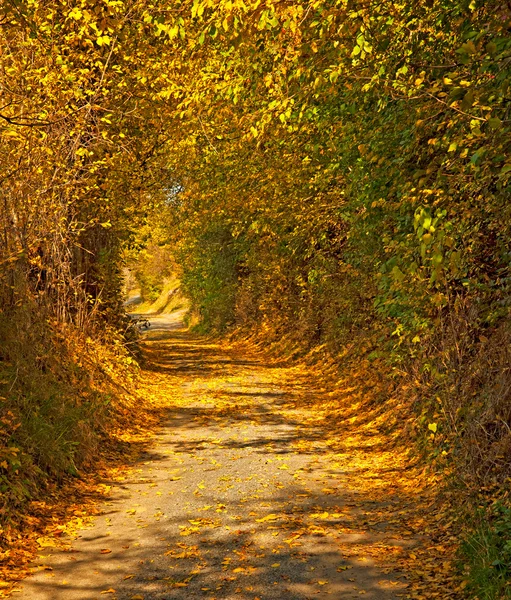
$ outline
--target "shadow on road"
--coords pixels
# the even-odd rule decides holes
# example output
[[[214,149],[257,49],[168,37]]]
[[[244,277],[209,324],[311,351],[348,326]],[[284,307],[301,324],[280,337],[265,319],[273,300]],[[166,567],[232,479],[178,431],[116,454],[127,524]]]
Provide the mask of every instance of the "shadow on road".
[[[156,409],[163,424],[152,445],[141,448],[134,466],[136,474],[122,484],[111,481],[112,495],[94,529],[85,531],[70,552],[55,552],[43,561],[45,569],[28,582],[22,600],[141,599],[304,600],[318,598],[389,600],[405,593],[406,578],[398,569],[400,553],[417,543],[418,536],[397,534],[396,523],[413,500],[413,491],[403,486],[396,474],[400,467],[381,460],[386,440],[369,424],[376,413],[361,416],[358,431],[353,421],[352,396],[344,401],[344,414],[329,418],[323,407],[332,402],[331,395],[298,370],[220,345],[184,331],[175,317],[163,317],[144,335],[145,379],[169,398],[165,407]]]

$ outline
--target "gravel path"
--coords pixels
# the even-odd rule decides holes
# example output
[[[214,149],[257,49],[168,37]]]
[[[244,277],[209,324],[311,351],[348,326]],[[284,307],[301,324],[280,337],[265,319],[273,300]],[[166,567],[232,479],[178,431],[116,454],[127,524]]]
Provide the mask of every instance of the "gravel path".
[[[201,340],[180,329],[178,317],[154,317],[145,344],[149,360],[146,372],[147,383],[168,403],[168,419],[128,479],[121,483],[112,482],[111,496],[91,528],[83,530],[67,551],[52,549],[38,560],[39,571],[24,582],[23,591],[15,597],[24,600],[72,600],[85,599],[150,600],[179,599],[302,600],[315,598],[384,600],[406,596],[404,576],[393,569],[392,554],[413,545],[414,539],[401,539],[385,521],[368,525],[372,511],[395,511],[392,497],[379,501],[348,484],[351,476],[346,464],[337,462],[325,431],[314,425],[314,416],[296,407],[295,399],[312,392],[293,379],[293,371]]]

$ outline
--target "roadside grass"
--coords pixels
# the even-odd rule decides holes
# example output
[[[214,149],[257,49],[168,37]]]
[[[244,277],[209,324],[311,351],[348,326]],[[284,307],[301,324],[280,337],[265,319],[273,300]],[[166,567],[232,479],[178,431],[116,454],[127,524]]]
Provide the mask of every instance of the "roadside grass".
[[[473,516],[469,534],[465,538],[460,548],[460,568],[464,570],[467,584],[466,589],[468,597],[479,600],[506,600],[511,599],[511,509],[502,503],[498,502],[489,507],[480,507]]]
[[[94,339],[74,326],[30,320],[30,311],[21,311],[16,315],[0,315],[0,476],[0,597],[12,591],[29,569],[30,562],[51,535],[57,535],[60,541],[72,534],[73,521],[81,522],[94,512],[93,505],[104,493],[100,479],[126,467],[144,444],[158,418],[158,409],[153,406],[150,398],[141,398],[137,392],[138,366],[123,341],[115,331],[96,332]]]

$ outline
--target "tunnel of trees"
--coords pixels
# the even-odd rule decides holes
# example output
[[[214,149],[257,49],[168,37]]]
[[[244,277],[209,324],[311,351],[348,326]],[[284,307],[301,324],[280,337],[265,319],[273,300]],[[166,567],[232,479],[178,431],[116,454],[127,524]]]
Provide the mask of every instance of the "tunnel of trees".
[[[77,356],[96,344],[122,345],[122,265],[126,250],[144,246],[148,223],[158,222],[160,239],[172,249],[184,290],[204,332],[254,331],[269,341],[289,338],[305,352],[321,346],[336,360],[363,355],[405,394],[416,419],[416,439],[428,440],[427,453],[470,489],[494,485],[503,490],[511,477],[511,235],[511,3],[501,0],[310,0],[302,3],[277,0],[27,0],[5,0],[0,8],[0,393],[3,403],[0,424],[0,483],[6,507],[21,505],[45,476],[60,477],[91,461],[96,443],[91,432],[103,427],[93,401],[71,394],[72,388],[86,390],[95,355]],[[68,445],[57,450],[57,437]]]

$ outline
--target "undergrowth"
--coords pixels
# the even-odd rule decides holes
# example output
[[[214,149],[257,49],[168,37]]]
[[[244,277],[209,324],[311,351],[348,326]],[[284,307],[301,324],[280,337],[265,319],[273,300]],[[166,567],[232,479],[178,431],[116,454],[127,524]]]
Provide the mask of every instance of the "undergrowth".
[[[114,444],[119,434],[137,420],[136,400],[133,395],[132,384],[137,376],[136,363],[115,331],[96,332],[94,339],[72,325],[34,319],[29,306],[10,313],[9,318],[0,314],[0,443],[0,532],[3,545],[8,543],[6,532],[18,528],[33,501],[44,499],[49,486],[62,486],[71,478],[78,478],[97,468],[103,452]]]
[[[487,506],[480,506],[472,517],[472,526],[470,532],[463,541],[460,551],[461,565],[466,574],[467,590],[469,597],[479,600],[506,600],[511,598],[511,508],[508,497],[507,504],[499,501]]]
[[[505,320],[483,331],[464,313],[449,321],[421,352],[410,352],[409,348],[401,347],[376,322],[372,329],[352,330],[347,343],[340,348],[328,344],[310,345],[291,331],[284,334],[272,330],[243,327],[234,332],[233,337],[248,337],[260,347],[270,348],[279,359],[306,361],[334,391],[331,395],[332,406],[336,401],[336,388],[341,395],[344,388],[360,398],[357,410],[360,416],[372,413],[377,429],[386,435],[389,442],[408,447],[411,465],[426,467],[436,486],[435,517],[438,526],[444,529],[445,546],[457,551],[459,559],[456,576],[465,596],[474,600],[507,600],[511,598],[511,529],[509,445],[511,439],[506,424],[509,419],[509,326]],[[344,408],[341,401],[338,409],[342,421]]]

